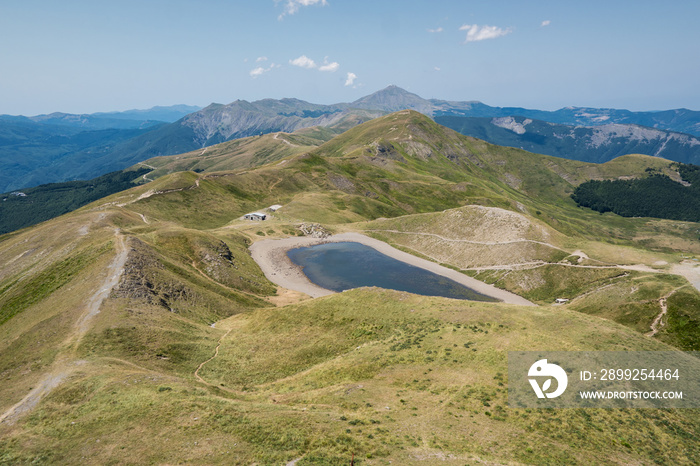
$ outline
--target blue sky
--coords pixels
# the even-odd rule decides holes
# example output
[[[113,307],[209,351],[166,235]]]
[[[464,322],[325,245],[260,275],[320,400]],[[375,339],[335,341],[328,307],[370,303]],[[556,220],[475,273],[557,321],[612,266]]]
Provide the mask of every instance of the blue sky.
[[[451,100],[478,100],[493,106],[518,106],[553,110],[567,106],[609,107],[636,110],[657,110],[684,107],[700,111],[700,2],[695,0],[653,1],[641,0],[531,1],[465,0],[400,1],[396,0],[197,0],[89,0],[0,0],[0,113],[30,115],[53,112],[86,113],[177,104],[206,105],[212,102],[292,97],[316,103],[349,102],[394,83],[423,97]]]

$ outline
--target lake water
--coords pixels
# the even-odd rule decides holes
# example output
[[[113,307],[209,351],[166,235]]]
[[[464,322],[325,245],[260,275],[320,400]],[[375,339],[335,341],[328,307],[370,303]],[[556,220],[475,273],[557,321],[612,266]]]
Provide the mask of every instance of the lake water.
[[[365,286],[373,286],[429,296],[439,296],[451,298],[493,302],[498,300],[479,293],[450,279],[426,270],[389,257],[368,246],[354,242],[321,243],[310,247],[299,248],[288,251],[288,256],[293,263],[303,268],[303,272],[314,284],[333,291],[339,292],[349,289]]]

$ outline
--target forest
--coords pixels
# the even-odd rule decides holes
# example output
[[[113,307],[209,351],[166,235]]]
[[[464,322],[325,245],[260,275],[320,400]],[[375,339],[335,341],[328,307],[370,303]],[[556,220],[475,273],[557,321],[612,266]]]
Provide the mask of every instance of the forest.
[[[686,186],[649,168],[645,177],[631,180],[593,180],[585,182],[578,186],[572,195],[573,200],[580,206],[590,208],[601,213],[610,212],[626,217],[651,217],[694,222],[700,221],[700,166],[689,164],[674,164]]]

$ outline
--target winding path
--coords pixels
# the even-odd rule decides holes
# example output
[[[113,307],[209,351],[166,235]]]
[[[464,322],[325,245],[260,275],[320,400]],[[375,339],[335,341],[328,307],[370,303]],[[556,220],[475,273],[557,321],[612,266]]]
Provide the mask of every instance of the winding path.
[[[298,147],[298,146],[283,138],[279,138],[280,132],[279,132],[274,135],[273,139],[280,141],[290,146],[291,147]]]
[[[661,322],[662,318],[666,315],[668,307],[667,306],[667,298],[660,298],[659,302],[661,309],[660,313],[654,320],[651,325],[651,331],[645,335],[653,338],[658,332],[660,326],[663,326],[663,323]]]
[[[213,356],[207,360],[201,363],[195,371],[194,376],[201,382],[207,385],[213,385],[204,380],[199,374],[199,372],[205,365],[213,360],[217,357],[219,353],[219,349],[222,343],[224,338],[233,330],[233,326],[226,331],[226,332],[219,340],[217,345],[215,349],[215,352]]]
[[[509,270],[540,267],[545,265],[554,264],[568,267],[590,269],[612,269],[616,268],[626,270],[654,273],[668,273],[663,270],[658,270],[644,264],[624,265],[613,264],[605,265],[586,265],[574,264],[564,261],[554,263],[541,260],[510,264],[496,265],[476,267],[468,267],[459,270],[470,271],[497,270]],[[585,258],[589,258],[583,251],[577,250],[571,253],[563,249],[549,243],[533,240],[524,239],[488,242],[447,238],[437,234],[420,232],[410,232],[395,230],[389,230],[376,229],[372,230],[364,230],[370,232],[382,232],[411,235],[426,236],[434,237],[446,242],[461,243],[490,246],[523,243],[530,243],[537,244],[561,251],[571,255],[577,255]],[[697,282],[692,282],[688,275],[684,275],[700,291],[700,274],[696,274]],[[671,270],[671,273],[682,275],[680,266]],[[686,274],[690,274],[687,267],[683,270]],[[426,255],[426,253],[416,250],[419,254]],[[437,262],[441,262],[437,258],[430,257]]]

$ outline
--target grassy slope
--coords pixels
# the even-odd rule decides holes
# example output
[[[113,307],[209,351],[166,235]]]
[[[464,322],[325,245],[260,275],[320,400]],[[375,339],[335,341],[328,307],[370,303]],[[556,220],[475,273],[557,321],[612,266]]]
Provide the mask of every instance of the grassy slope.
[[[183,461],[199,464],[280,464],[301,457],[299,464],[344,464],[354,452],[360,464],[444,464],[446,456],[453,465],[476,461],[595,464],[646,463],[655,458],[677,464],[697,462],[699,423],[689,410],[572,410],[550,411],[511,409],[506,404],[506,351],[537,349],[595,350],[659,350],[667,347],[610,322],[567,311],[522,308],[419,297],[396,292],[364,289],[288,307],[262,310],[224,320],[218,325],[231,331],[222,341],[218,356],[199,373],[208,384],[195,383],[190,373],[167,371],[140,357],[139,349],[130,345],[120,357],[138,365],[80,352],[88,362],[74,378],[49,395],[43,404],[14,428],[3,427],[4,460],[15,462],[38,460],[53,463],[89,462],[94,464]],[[190,353],[205,361],[204,342],[214,340],[198,334],[202,351]]]
[[[669,294],[669,319],[659,338],[679,347],[692,347],[697,337],[697,292],[676,276],[634,272],[621,276],[618,269],[578,269],[555,263],[575,248],[584,246],[595,266],[608,252],[611,258],[675,259],[692,238],[691,225],[588,214],[572,205],[565,192],[587,177],[631,175],[658,161],[634,157],[599,167],[495,147],[445,131],[420,116],[400,113],[354,129],[305,155],[246,173],[216,174],[177,173],[114,196],[39,226],[0,237],[0,308],[14,313],[0,328],[0,411],[5,412],[48,372],[70,366],[67,378],[29,413],[12,424],[0,424],[0,463],[170,463],[281,464],[302,457],[298,464],[344,464],[354,452],[363,464],[465,464],[483,460],[500,463],[698,463],[700,426],[694,411],[584,410],[514,410],[506,406],[506,356],[508,350],[668,350],[664,343],[642,335],[659,297]],[[532,259],[553,263],[500,276],[494,269],[478,272],[535,299],[549,300],[553,293],[570,292],[583,295],[568,306],[528,308],[422,297],[375,289],[362,289],[273,309],[264,300],[276,291],[248,256],[247,245],[254,237],[294,234],[296,221],[319,221],[334,229],[376,230],[398,246],[413,233],[438,234],[453,240],[524,240],[552,244],[529,252]],[[124,278],[82,334],[76,326],[92,293],[99,288],[115,250],[115,226],[131,250]],[[236,221],[241,214],[275,203],[284,204],[274,220],[259,226]],[[448,256],[439,260],[459,268],[484,254],[457,247],[448,254],[464,262],[451,264]],[[441,251],[440,243],[416,242],[403,247],[425,255]],[[462,207],[465,203],[509,209],[508,224],[522,227],[504,232],[498,208]],[[581,275],[574,282],[561,271]]]

